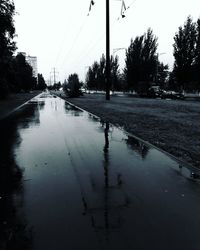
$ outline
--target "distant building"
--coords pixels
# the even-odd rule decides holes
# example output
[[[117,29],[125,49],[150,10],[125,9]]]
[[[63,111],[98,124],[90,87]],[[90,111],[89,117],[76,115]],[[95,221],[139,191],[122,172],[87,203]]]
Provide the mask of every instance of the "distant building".
[[[17,54],[21,54],[26,58],[26,62],[32,67],[33,71],[33,77],[36,77],[36,79],[38,74],[37,63],[37,57],[28,55],[27,56],[25,52],[20,52]]]
[[[33,71],[33,76],[37,78],[38,73],[37,64],[37,57],[33,56],[28,56],[30,55],[26,56],[26,60],[28,64],[32,67]]]
[[[18,52],[18,54],[22,54],[25,58],[26,57],[26,53],[24,52]]]

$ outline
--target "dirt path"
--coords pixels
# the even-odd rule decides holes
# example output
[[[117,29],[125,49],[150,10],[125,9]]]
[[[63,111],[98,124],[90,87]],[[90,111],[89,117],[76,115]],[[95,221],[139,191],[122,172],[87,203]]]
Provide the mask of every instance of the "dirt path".
[[[114,124],[124,128],[127,131],[149,142],[158,147],[163,149],[181,159],[197,167],[200,167],[200,139],[200,102],[195,101],[166,100],[138,98],[123,96],[113,96],[110,101],[105,101],[105,96],[94,94],[86,94],[80,98],[66,99],[70,102],[113,123]]]

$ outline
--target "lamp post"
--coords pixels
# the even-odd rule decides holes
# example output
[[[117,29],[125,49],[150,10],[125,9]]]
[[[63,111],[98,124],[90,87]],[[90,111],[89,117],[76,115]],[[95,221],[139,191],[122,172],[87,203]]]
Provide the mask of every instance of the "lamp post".
[[[114,55],[117,51],[124,50],[122,49],[126,50],[126,48],[114,48],[113,51],[113,57]]]
[[[119,51],[122,50],[126,50],[126,48],[122,47],[118,48],[114,48],[113,51],[112,55],[113,59],[114,62],[114,54]],[[114,84],[112,80],[112,84],[111,88],[113,93],[114,93]]]

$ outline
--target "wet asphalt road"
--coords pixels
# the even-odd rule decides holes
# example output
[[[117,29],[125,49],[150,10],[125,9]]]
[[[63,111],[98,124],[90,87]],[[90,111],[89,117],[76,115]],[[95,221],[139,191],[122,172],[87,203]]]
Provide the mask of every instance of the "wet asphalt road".
[[[2,128],[4,129],[0,147],[4,149],[3,160],[7,159],[23,171],[23,177],[19,188],[9,193],[10,205],[15,212],[13,223],[24,225],[17,235],[29,245],[19,248],[17,239],[14,249],[53,250],[102,250],[106,249],[124,250],[143,249],[147,250],[200,249],[200,185],[198,173],[192,174],[193,170],[189,169],[160,152],[127,135],[116,127],[70,105],[60,98],[56,98],[46,93],[32,100],[3,123]],[[0,190],[0,203],[2,212],[6,195]],[[17,230],[10,234],[10,240],[15,236]],[[5,224],[6,213],[5,212],[1,222]]]

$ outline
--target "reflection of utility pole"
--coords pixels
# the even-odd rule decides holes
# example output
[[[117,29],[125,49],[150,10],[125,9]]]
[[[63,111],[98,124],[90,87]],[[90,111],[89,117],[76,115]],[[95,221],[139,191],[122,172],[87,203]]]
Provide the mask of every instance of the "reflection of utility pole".
[[[123,182],[122,181],[122,175],[119,173],[117,173],[116,182],[112,183],[115,178],[113,179],[115,173],[111,174],[110,168],[110,163],[109,151],[110,147],[109,140],[110,126],[108,122],[101,121],[101,124],[104,129],[104,136],[105,142],[103,148],[103,154],[104,158],[103,165],[104,173],[103,194],[102,191],[102,187],[100,192],[95,191],[95,202],[97,198],[99,201],[98,195],[100,195],[101,204],[96,206],[95,203],[90,203],[90,199],[86,199],[86,195],[82,194],[82,200],[84,208],[83,215],[90,215],[91,220],[91,224],[95,231],[98,232],[102,231],[106,241],[109,241],[109,235],[117,230],[120,230],[121,226],[122,226],[121,213],[124,209],[129,206],[130,202],[129,198],[126,195],[123,191],[122,186]],[[120,194],[116,196],[121,198],[121,195],[125,196],[123,201],[117,199],[115,194]],[[91,207],[91,204],[95,205]]]
[[[52,71],[51,70],[50,74],[53,75],[54,82],[54,86],[56,83],[56,78],[59,73],[58,70],[57,72],[55,66]]]
[[[104,152],[104,168],[105,184],[105,188],[108,189],[109,185],[109,181],[108,176],[109,178],[108,172],[109,168],[108,170],[109,162],[109,153],[108,155],[109,151],[109,124],[110,123],[106,122],[106,126],[104,130],[105,139]]]
[[[110,100],[110,21],[109,4],[109,0],[106,0],[106,100]]]

